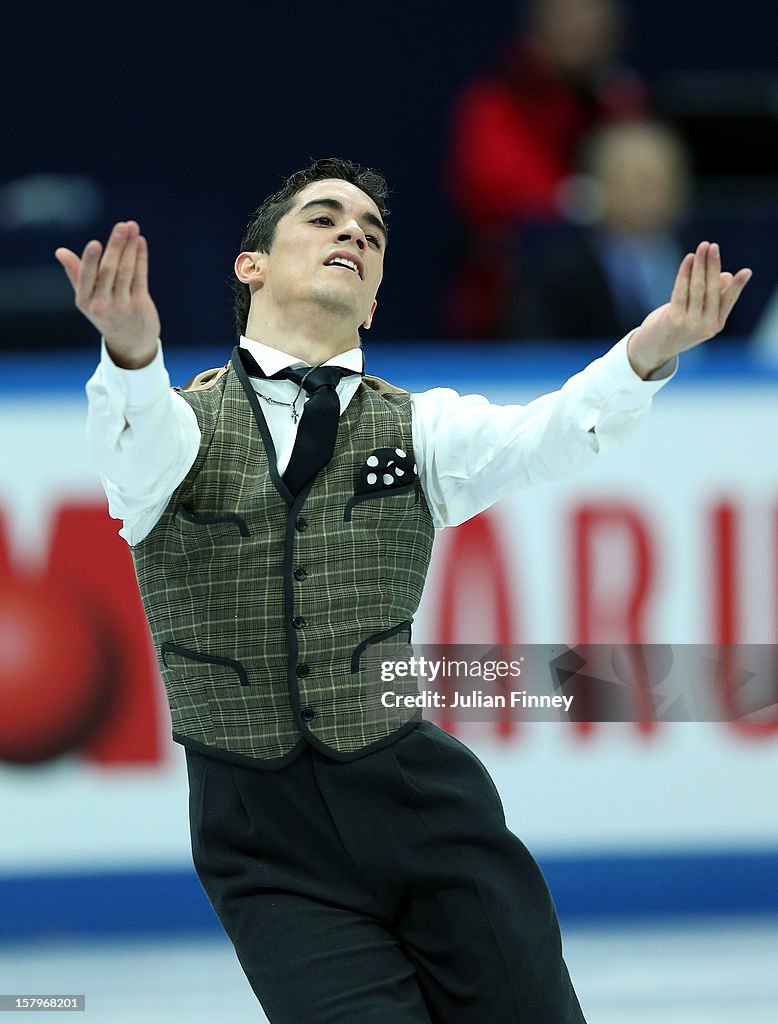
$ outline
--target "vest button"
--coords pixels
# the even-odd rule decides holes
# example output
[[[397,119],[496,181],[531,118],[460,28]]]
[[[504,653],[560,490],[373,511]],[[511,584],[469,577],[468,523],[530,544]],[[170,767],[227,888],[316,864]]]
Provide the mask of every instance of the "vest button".
[[[305,579],[308,575],[307,571],[302,567],[297,567],[294,571],[293,575],[296,580],[301,581]]]
[[[295,616],[292,621],[294,628],[299,629],[303,628],[306,624],[306,620],[301,616]]]
[[[308,521],[303,517],[301,516],[297,518],[295,524],[295,528],[300,532],[304,532],[308,527]]]
[[[314,718],[316,713],[314,709],[310,708],[304,708],[301,712],[301,716],[304,721],[310,721]]]
[[[296,668],[296,675],[301,678],[309,675],[310,671],[310,666],[305,663],[299,663]]]

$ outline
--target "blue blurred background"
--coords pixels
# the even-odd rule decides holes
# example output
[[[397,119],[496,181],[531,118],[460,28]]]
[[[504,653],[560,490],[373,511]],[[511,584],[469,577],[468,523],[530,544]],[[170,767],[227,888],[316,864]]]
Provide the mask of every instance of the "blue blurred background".
[[[293,17],[283,5],[252,4],[223,7],[141,3],[116,8],[86,2],[74,8],[43,1],[34,12],[12,5],[5,14],[3,148],[0,164],[0,303],[3,346],[25,337],[39,345],[93,344],[90,329],[69,307],[68,284],[50,256],[58,243],[80,249],[89,236],[104,238],[116,219],[137,218],[151,243],[151,287],[163,314],[163,339],[167,345],[219,344],[233,334],[228,279],[248,215],[289,173],[318,156],[340,155],[382,170],[391,185],[392,244],[371,342],[449,338],[450,285],[461,265],[462,219],[446,183],[456,134],[457,98],[472,80],[493,73],[513,36],[526,31],[527,4],[499,0],[483,5],[397,2],[377,9],[297,4]],[[756,272],[743,300],[742,327],[754,327],[776,282],[770,243],[778,210],[774,12],[757,0],[744,0],[735,9],[720,0],[704,5],[658,0],[652,4],[622,3],[623,27],[612,57],[638,75],[644,91],[640,109],[666,119],[683,133],[696,179],[688,235],[720,238],[727,265],[752,265]]]

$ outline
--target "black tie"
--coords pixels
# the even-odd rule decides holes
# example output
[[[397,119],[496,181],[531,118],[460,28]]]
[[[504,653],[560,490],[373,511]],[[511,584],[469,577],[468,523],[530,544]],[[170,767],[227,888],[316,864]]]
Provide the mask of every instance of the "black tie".
[[[336,388],[340,378],[352,375],[354,371],[335,366],[327,365],[310,369],[306,367],[289,368],[276,375],[286,377],[301,385],[310,396],[305,403],[290,461],[282,479],[294,495],[298,494],[309,480],[329,462],[334,452],[340,413],[340,403]]]
[[[289,379],[303,387],[310,397],[305,403],[290,461],[283,476],[284,482],[293,494],[297,495],[311,478],[330,461],[335,448],[340,412],[340,405],[336,387],[341,378],[360,372],[330,365],[315,367],[289,367],[271,375],[266,374],[245,347],[239,347],[238,352],[248,376],[266,379]]]

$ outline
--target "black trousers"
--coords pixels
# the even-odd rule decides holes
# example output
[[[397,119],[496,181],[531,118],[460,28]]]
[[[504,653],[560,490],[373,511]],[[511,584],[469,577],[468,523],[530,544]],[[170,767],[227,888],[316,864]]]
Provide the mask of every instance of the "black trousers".
[[[506,827],[501,799],[486,769],[467,746],[426,720],[392,745],[349,763],[334,762],[309,746],[293,764],[276,771],[258,771],[187,751],[193,859],[198,876],[234,948],[243,969],[271,1024],[569,1024],[585,1021],[563,961],[557,916],[542,874],[526,848]]]

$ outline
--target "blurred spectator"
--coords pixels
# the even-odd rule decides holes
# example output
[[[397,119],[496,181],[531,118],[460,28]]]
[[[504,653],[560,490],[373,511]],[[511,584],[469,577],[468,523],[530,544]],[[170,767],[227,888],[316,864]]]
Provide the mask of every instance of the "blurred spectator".
[[[592,225],[556,233],[545,247],[540,246],[520,273],[521,286],[511,290],[515,298],[502,332],[507,337],[548,338],[618,338],[640,323],[651,310],[668,301],[685,246],[676,233],[686,210],[689,191],[689,169],[684,145],[675,131],[657,123],[645,121],[611,126],[597,131],[584,146],[584,167],[591,186],[588,191]]]
[[[622,45],[622,16],[617,0],[534,0],[528,7],[523,32],[509,44],[496,70],[466,85],[456,100],[452,113],[452,133],[446,183],[452,202],[462,221],[462,237],[457,241],[452,285],[444,300],[445,330],[453,337],[493,337],[504,319],[507,280],[504,270],[505,243],[526,220],[555,220],[559,215],[559,186],[572,171],[579,143],[591,129],[601,123],[641,116],[646,107],[645,90],[636,74],[615,61]]]
[[[774,365],[778,364],[778,287],[776,287],[770,297],[755,328],[752,339],[752,349],[760,357],[767,362]]]
[[[90,343],[89,326],[74,305],[72,290],[53,258],[54,248],[60,244],[76,244],[90,228],[94,230],[104,204],[104,192],[93,179],[85,175],[37,172],[0,184],[0,349],[28,351],[32,348],[66,348]]]

